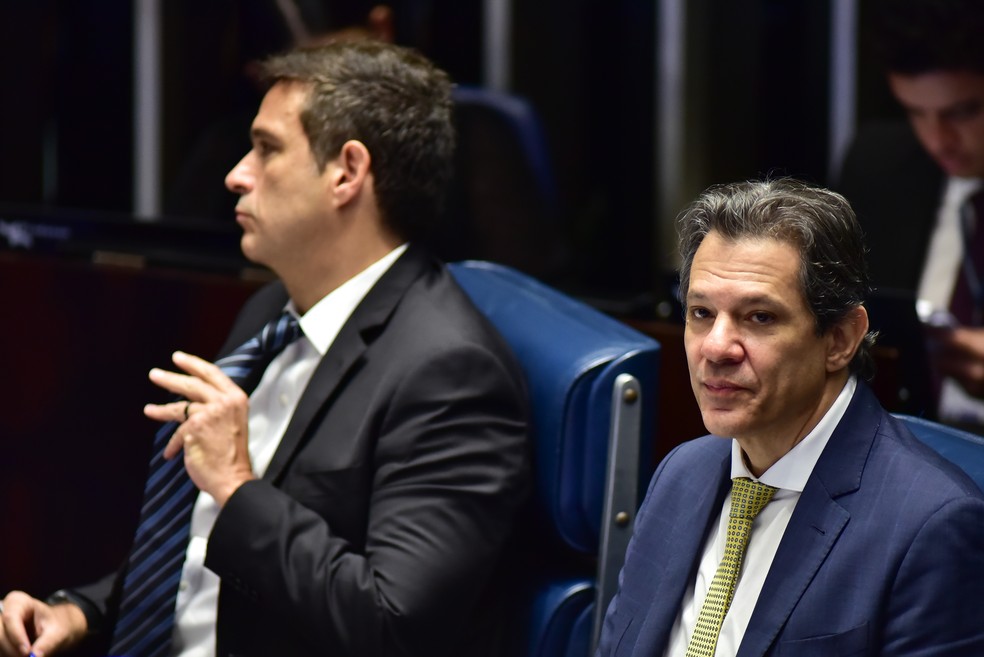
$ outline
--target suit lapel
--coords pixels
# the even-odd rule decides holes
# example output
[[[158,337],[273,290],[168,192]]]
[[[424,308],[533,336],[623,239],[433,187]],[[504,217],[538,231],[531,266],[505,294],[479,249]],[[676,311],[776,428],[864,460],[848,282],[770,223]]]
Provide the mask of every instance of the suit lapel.
[[[277,484],[294,454],[308,434],[313,421],[324,407],[331,403],[347,373],[360,359],[387,322],[410,286],[424,274],[430,262],[429,258],[411,245],[371,289],[342,328],[315,370],[298,403],[280,443],[263,478]]]
[[[865,384],[859,383],[853,400],[828,442],[796,506],[779,546],[738,652],[738,657],[760,657],[770,648],[805,591],[834,546],[851,515],[837,500],[858,490],[865,465],[881,419],[881,412],[872,392]]]
[[[811,581],[833,547],[851,515],[816,485],[805,490],[799,501],[781,542],[739,649],[738,657],[762,656],[768,650]]]

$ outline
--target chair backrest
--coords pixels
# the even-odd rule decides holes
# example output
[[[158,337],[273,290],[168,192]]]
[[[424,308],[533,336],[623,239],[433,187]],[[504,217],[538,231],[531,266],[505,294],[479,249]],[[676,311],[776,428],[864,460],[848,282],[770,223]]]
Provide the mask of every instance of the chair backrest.
[[[510,268],[485,262],[470,261],[449,265],[454,277],[510,344],[524,370],[531,398],[535,469],[534,521],[523,539],[526,548],[544,553],[537,563],[544,567],[530,579],[531,596],[527,619],[525,657],[586,657],[592,651],[603,614],[614,592],[642,490],[650,475],[650,449],[654,439],[659,352],[657,342],[588,306]]]
[[[454,117],[458,138],[453,179],[449,190],[444,226],[432,238],[432,248],[446,260],[477,259],[493,261],[519,269],[542,280],[556,281],[564,274],[571,256],[566,227],[561,225],[557,190],[544,132],[537,114],[530,102],[519,96],[484,88],[460,86],[453,91]]]
[[[983,491],[984,489],[984,437],[936,422],[905,414],[898,414],[894,416],[903,421],[916,437],[934,449],[945,458],[957,465],[967,473]]]

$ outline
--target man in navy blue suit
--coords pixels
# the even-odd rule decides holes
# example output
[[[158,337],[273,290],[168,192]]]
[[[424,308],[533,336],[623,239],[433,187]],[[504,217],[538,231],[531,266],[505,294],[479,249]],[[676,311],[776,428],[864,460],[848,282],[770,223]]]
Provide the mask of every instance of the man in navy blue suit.
[[[691,656],[984,655],[984,610],[978,602],[984,587],[984,496],[967,476],[923,445],[881,407],[863,379],[870,373],[872,342],[864,302],[869,290],[861,232],[849,204],[838,194],[789,180],[731,184],[709,189],[681,216],[681,295],[686,315],[685,341],[692,386],[710,435],[678,446],[659,466],[638,516],[617,594],[607,613],[598,654],[602,656]],[[746,485],[768,488],[772,497],[751,523],[751,532],[720,627],[705,638],[694,627],[706,626],[709,605],[725,563],[734,563],[734,554],[725,554],[732,497]]]

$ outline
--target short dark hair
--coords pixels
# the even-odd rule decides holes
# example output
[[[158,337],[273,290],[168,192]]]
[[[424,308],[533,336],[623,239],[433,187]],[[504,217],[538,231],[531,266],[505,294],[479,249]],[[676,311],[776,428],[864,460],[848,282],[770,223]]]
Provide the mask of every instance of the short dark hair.
[[[452,120],[451,84],[447,75],[423,56],[410,49],[370,40],[336,42],[318,47],[297,49],[264,61],[262,70],[265,81],[271,85],[281,81],[296,81],[309,86],[308,96],[301,114],[301,122],[316,161],[322,169],[337,156],[347,140],[359,140],[369,149],[376,197],[383,222],[402,239],[413,240],[425,235],[438,221],[451,175],[455,136]]]
[[[981,0],[879,0],[875,10],[873,28],[874,50],[887,71],[905,75],[916,75],[938,70],[984,73],[984,5]]]
[[[863,305],[871,291],[865,256],[866,251],[860,226],[848,201],[835,192],[791,179],[760,180],[714,186],[702,193],[678,218],[680,255],[682,259],[679,295],[685,307],[694,255],[705,237],[713,230],[730,242],[746,238],[771,238],[796,246],[801,258],[800,280],[803,295],[814,317],[817,335],[822,335],[855,308]],[[852,371],[870,379],[874,372],[874,363],[870,352],[876,336],[870,331],[862,341],[850,365]]]

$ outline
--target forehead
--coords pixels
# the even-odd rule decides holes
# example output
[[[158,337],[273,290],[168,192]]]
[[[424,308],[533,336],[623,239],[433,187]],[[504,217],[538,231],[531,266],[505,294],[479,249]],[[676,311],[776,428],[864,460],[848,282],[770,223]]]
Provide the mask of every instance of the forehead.
[[[688,298],[711,296],[722,292],[744,296],[765,297],[790,300],[794,298],[803,299],[800,284],[801,261],[799,252],[794,244],[767,237],[753,237],[728,240],[715,231],[711,231],[703,240],[696,252],[692,263]]]
[[[303,132],[300,116],[305,107],[308,95],[308,86],[302,83],[289,81],[280,81],[270,88],[265,95],[252,125],[251,132],[255,135],[268,134],[285,138]]]
[[[910,75],[888,73],[888,81],[892,91],[901,104],[913,109],[932,110],[942,110],[960,103],[984,98],[984,75],[969,71],[933,71],[925,73]]]

